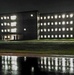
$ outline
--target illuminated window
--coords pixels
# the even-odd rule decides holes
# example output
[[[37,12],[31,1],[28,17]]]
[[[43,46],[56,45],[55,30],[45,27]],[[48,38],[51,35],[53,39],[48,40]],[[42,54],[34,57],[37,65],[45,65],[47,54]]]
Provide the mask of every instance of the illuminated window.
[[[70,24],[73,24],[73,21],[70,21]]]
[[[15,22],[11,22],[11,26],[16,26],[17,23]]]
[[[44,38],[46,38],[46,35],[44,35]]]
[[[4,36],[4,38],[7,38],[7,36]]]
[[[65,38],[65,35],[63,33],[62,37]]]
[[[4,22],[5,27],[6,26],[6,22]]]
[[[50,16],[47,16],[48,19],[50,19]]]
[[[66,28],[66,31],[69,31],[69,28]]]
[[[6,16],[4,16],[4,19],[6,19]]]
[[[41,27],[43,24],[44,23],[41,23]]]
[[[29,16],[33,17],[35,15],[32,14]]]
[[[10,38],[10,36],[7,37]]]
[[[46,29],[44,29],[44,32],[46,32]]]
[[[46,26],[46,23],[44,23],[44,26]]]
[[[55,26],[56,25],[59,23],[55,22]]]
[[[1,26],[3,26],[3,23],[1,23]]]
[[[43,29],[41,29],[41,32],[43,32]]]
[[[48,29],[48,33],[50,30],[51,29]]]
[[[41,38],[43,38],[43,35],[41,35]]]
[[[52,33],[54,30],[55,29],[51,29]]]
[[[26,31],[26,28],[24,28],[24,31]]]
[[[7,19],[9,19],[9,16],[7,16]]]
[[[16,15],[12,15],[14,16],[11,16],[11,20],[16,20],[17,16]]]
[[[65,25],[65,21],[64,22],[63,20],[62,25]]]
[[[11,32],[16,32],[17,30],[18,29],[15,28],[11,29]]]
[[[61,15],[59,15],[59,18],[61,18]]]
[[[62,18],[65,18],[65,14],[64,15],[63,13]]]
[[[54,38],[54,35],[51,35],[51,38]]]
[[[62,28],[62,31],[65,31],[65,28]]]
[[[61,31],[61,28],[59,28],[59,31]]]
[[[71,34],[70,37],[73,37],[73,34]]]
[[[10,32],[10,29],[7,29],[8,32]]]
[[[51,22],[51,25],[53,25],[53,22]]]
[[[59,38],[61,38],[61,35],[59,35]]]
[[[59,36],[55,35],[55,39],[56,38]]]
[[[56,31],[59,29],[55,28],[55,32]]]
[[[53,16],[51,16],[51,19],[53,19]]]
[[[3,20],[3,17],[1,17],[1,20]]]
[[[40,19],[43,19],[43,17],[40,17]]]
[[[11,24],[7,23],[8,26]]]
[[[46,16],[44,16],[44,19],[46,19]]]
[[[61,22],[59,22],[59,25],[61,25]]]
[[[59,16],[55,15],[55,19],[57,19],[57,17]]]
[[[68,38],[69,36],[67,33],[66,37]]]
[[[0,31],[3,32],[3,29]]]
[[[70,31],[73,31],[73,29],[74,28],[70,27]]]
[[[67,19],[69,16],[70,15],[66,15]]]
[[[4,31],[7,32],[6,28]]]
[[[48,35],[48,38],[50,38],[50,35]]]
[[[67,24],[69,24],[68,20],[66,23]]]
[[[43,29],[41,29],[41,32],[43,32]]]
[[[70,18],[74,17],[73,16],[72,12],[70,15]]]
[[[50,25],[50,22],[48,22],[48,25]]]

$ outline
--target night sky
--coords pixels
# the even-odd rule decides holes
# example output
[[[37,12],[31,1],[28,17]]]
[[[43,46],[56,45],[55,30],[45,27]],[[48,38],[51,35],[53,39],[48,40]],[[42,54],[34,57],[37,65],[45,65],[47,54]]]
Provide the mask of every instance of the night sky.
[[[40,10],[38,11],[44,13],[57,12],[61,12],[70,11],[74,11],[74,0],[0,0],[0,13],[4,13],[17,12],[25,11],[36,10]]]

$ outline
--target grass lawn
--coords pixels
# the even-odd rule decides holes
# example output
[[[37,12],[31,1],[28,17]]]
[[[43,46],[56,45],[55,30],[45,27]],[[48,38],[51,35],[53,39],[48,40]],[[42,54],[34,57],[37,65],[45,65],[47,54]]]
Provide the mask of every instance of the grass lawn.
[[[71,40],[65,39],[55,39],[53,40],[49,39],[51,40],[47,39],[45,40],[33,40],[19,41],[0,41],[0,53],[17,53],[32,54],[57,54],[61,55],[59,54],[64,55],[64,54],[67,55],[74,55],[74,39],[69,39]]]

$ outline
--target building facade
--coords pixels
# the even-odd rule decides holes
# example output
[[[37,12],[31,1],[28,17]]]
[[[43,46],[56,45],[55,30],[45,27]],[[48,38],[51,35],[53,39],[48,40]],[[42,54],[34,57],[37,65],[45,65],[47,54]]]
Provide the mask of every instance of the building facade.
[[[72,12],[58,13],[60,12],[56,13],[40,13],[37,11],[29,11],[27,12],[23,12],[4,14],[0,14],[0,39],[3,40],[26,40],[39,39],[37,40],[42,39],[70,39],[74,38],[74,13]]]

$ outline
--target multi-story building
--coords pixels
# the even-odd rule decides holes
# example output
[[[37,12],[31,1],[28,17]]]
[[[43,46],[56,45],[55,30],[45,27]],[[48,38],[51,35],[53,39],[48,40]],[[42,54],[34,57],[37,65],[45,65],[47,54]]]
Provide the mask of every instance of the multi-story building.
[[[0,39],[3,40],[24,40],[39,39],[37,40],[42,39],[65,39],[70,38],[68,39],[73,38],[74,38],[74,13],[72,12],[58,13],[60,12],[56,13],[40,13],[37,11],[27,11],[29,12],[24,12],[12,13],[0,14]]]

